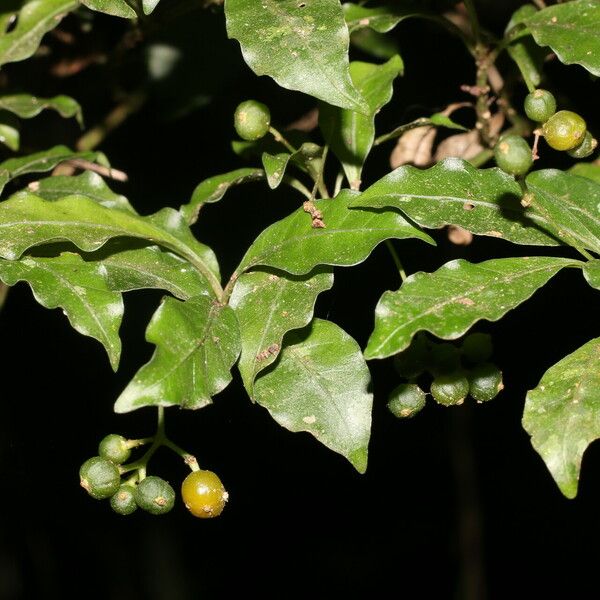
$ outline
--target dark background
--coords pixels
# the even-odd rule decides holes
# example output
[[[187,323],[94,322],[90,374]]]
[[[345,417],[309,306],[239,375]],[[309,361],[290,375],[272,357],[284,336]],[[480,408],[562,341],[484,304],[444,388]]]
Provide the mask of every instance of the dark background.
[[[133,438],[152,434],[156,411],[148,409],[118,416],[111,412],[114,399],[153,351],[144,341],[144,328],[160,300],[160,291],[127,294],[122,367],[113,375],[100,344],[71,330],[61,312],[42,309],[23,283],[12,290],[0,317],[3,387],[0,426],[0,599],[88,597],[173,600],[244,595],[269,597],[384,596],[469,599],[531,597],[597,598],[598,594],[600,475],[600,446],[593,444],[584,457],[579,496],[570,502],[561,495],[520,424],[526,390],[534,388],[547,368],[599,333],[598,296],[577,272],[566,271],[499,323],[479,323],[476,329],[494,334],[496,363],[504,370],[506,390],[492,403],[449,409],[431,403],[414,419],[399,422],[385,408],[387,394],[398,382],[390,361],[372,361],[375,400],[368,472],[361,476],[344,460],[304,434],[292,434],[280,428],[262,408],[250,404],[238,378],[210,406],[198,412],[166,411],[169,436],[198,457],[202,466],[218,471],[232,498],[221,518],[204,522],[191,517],[180,502],[168,516],[116,516],[105,503],[92,500],[78,486],[78,468],[105,434],[116,431]],[[140,44],[124,44],[125,22],[95,16],[93,33],[82,35],[79,20],[70,16],[61,27],[77,37],[74,45],[49,36],[50,56],[7,68],[8,79],[42,95],[68,92],[83,103],[88,126],[100,121],[121,93],[145,87],[149,102],[100,146],[114,166],[130,174],[128,184],[110,183],[144,214],[186,202],[196,184],[208,176],[246,164],[231,152],[233,110],[239,101],[252,96],[271,105],[274,124],[286,125],[313,107],[312,99],[283,90],[265,78],[256,78],[243,63],[236,43],[226,41],[221,14],[194,13],[172,23],[158,13]],[[381,132],[465,98],[458,86],[474,81],[473,66],[460,44],[430,24],[415,20],[400,25],[395,36],[406,65],[406,76],[398,81],[393,102],[377,117]],[[207,208],[195,232],[217,251],[224,275],[231,272],[252,240],[269,223],[290,213],[302,199],[293,193],[255,184],[232,190],[222,202]],[[317,314],[341,325],[364,346],[373,325],[373,307],[384,290],[398,285],[390,257],[382,246],[360,267],[336,270],[336,286],[318,300]],[[456,256],[474,260],[547,251],[480,238],[464,249],[447,243],[444,232],[436,232],[438,250],[410,240],[396,245],[408,272],[433,270]],[[562,107],[581,111],[597,135],[598,85],[579,67],[566,68],[555,61],[548,64],[546,86],[556,92]],[[143,57],[149,43],[177,43],[186,58],[177,73],[165,83],[149,85],[143,78]],[[47,114],[25,125],[24,150],[74,142],[79,133],[74,125]],[[57,58],[72,58],[102,51],[109,59],[65,79],[46,76]],[[187,471],[175,456],[161,450],[150,468],[177,486]],[[485,25],[500,32],[512,11],[510,3],[482,3]],[[369,183],[387,171],[390,144],[374,151],[365,178]],[[540,167],[565,165],[563,156],[545,149]],[[190,96],[196,98],[194,111],[186,103]]]

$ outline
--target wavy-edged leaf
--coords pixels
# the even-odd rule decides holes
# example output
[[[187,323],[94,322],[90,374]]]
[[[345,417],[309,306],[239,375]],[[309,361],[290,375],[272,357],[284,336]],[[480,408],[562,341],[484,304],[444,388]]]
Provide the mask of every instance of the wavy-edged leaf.
[[[596,0],[574,0],[561,4],[548,7],[538,12],[525,21],[537,43],[542,46],[549,46],[564,64],[579,64],[596,76],[600,76],[600,2]]]
[[[383,106],[389,102],[392,96],[394,79],[403,72],[403,62],[399,56],[395,56],[383,65],[355,61],[350,64],[350,72],[353,83],[365,99],[369,109],[367,115],[322,103],[319,110],[319,125],[326,140],[341,163],[348,181],[352,189],[360,189],[362,167],[373,145],[375,137],[375,116]]]
[[[79,6],[79,0],[28,0],[20,9],[16,26],[10,32],[0,35],[0,66],[7,63],[23,60],[31,56],[37,49],[43,36],[58,25],[62,17]]]
[[[581,245],[589,250],[600,252],[600,185],[591,179],[552,169],[531,172],[526,179],[528,190],[534,194],[536,211],[545,217],[550,229],[556,232],[558,237],[574,245]]]
[[[133,19],[138,17],[135,11],[125,0],[81,0],[82,4],[95,11],[100,12],[114,16]]]
[[[14,152],[18,151],[20,146],[20,125],[18,119],[12,114],[2,111],[0,114],[0,143],[5,145],[8,148]]]
[[[257,75],[268,75],[284,88],[300,91],[334,105],[366,113],[367,109],[364,101],[353,85],[348,71],[348,57],[349,35],[339,0],[308,0],[304,2],[293,0],[226,0],[225,7],[228,36],[239,41],[245,61]]]
[[[590,341],[551,367],[544,375],[536,388],[527,393],[522,424],[531,437],[532,445],[541,456],[563,494],[570,499],[576,497],[583,453],[591,442],[600,437],[600,371],[597,367],[600,363],[600,337]]]
[[[306,326],[312,318],[317,295],[333,286],[333,271],[322,266],[306,277],[295,277],[288,274],[259,271],[243,274],[236,283],[229,303],[235,311],[239,322],[242,345],[242,349],[238,367],[248,394],[253,397],[254,380],[259,373],[275,361],[280,352],[284,335],[288,332]]]
[[[124,311],[121,295],[108,287],[103,269],[97,264],[86,262],[77,254],[66,252],[54,257],[26,256],[17,261],[0,260],[0,279],[6,284],[11,286],[20,281],[26,281],[30,286],[37,301],[46,308],[62,308],[74,329],[83,334],[96,339],[105,347],[113,369],[117,370],[121,348],[121,344],[118,332]]]
[[[80,125],[83,125],[83,120],[81,107],[77,101],[70,97],[63,95],[59,95],[52,98],[42,98],[26,94],[14,94],[8,95],[0,96],[0,110],[6,110],[16,115],[21,118],[32,118],[40,114],[43,110],[50,109],[55,111],[61,116],[65,118],[75,117]]]
[[[585,177],[599,184],[600,184],[600,164],[596,163],[597,162],[587,163],[579,162],[569,169],[569,172],[574,175]]]
[[[423,11],[415,10],[415,6],[410,6],[410,2],[406,8],[400,7],[387,6],[370,8],[346,2],[343,6],[344,16],[350,32],[353,32],[361,28],[368,27],[379,33],[386,33],[392,30],[399,23],[403,20],[410,17],[423,15]]]
[[[442,339],[452,340],[460,337],[475,323],[480,320],[497,321],[509,311],[528,299],[553,276],[564,267],[581,267],[583,263],[569,259],[550,257],[523,257],[494,259],[474,264],[461,259],[451,261],[432,273],[418,272],[408,277],[398,291],[388,291],[383,294],[375,309],[375,326],[365,351],[366,359],[383,358],[391,356],[407,348],[417,331],[427,331]]]
[[[415,238],[434,244],[433,240],[426,234],[412,225],[396,212],[357,211],[349,209],[349,205],[358,195],[348,190],[342,190],[336,198],[314,202],[314,207],[321,212],[325,228],[312,228],[310,215],[301,207],[284,219],[275,223],[262,232],[248,250],[238,269],[238,273],[259,265],[274,267],[295,275],[302,275],[308,273],[317,265],[352,266],[364,261],[379,242],[392,238],[398,239]]]
[[[583,271],[584,277],[590,286],[600,290],[600,258],[592,261],[587,262],[583,267]]]
[[[552,235],[544,217],[520,205],[522,195],[521,188],[513,178],[497,168],[485,169],[476,169],[466,161],[456,158],[447,158],[429,169],[423,170],[410,166],[402,166],[385,176],[362,193],[350,206],[379,208],[392,207],[400,210],[419,225],[429,228],[437,228],[447,225],[458,225],[476,234],[502,238],[514,243],[529,245],[559,245],[560,241]]]
[[[346,457],[361,474],[366,470],[371,423],[372,395],[369,391],[370,374],[359,347],[355,340],[335,324],[316,318],[308,328],[287,334],[284,347],[276,363],[256,380],[254,389],[256,402],[265,407],[280,425],[293,432],[307,431],[330,449]]]
[[[199,296],[183,302],[169,297],[165,298],[149,323],[146,333],[147,341],[156,345],[156,349],[150,361],[140,369],[116,401],[114,410],[118,413],[128,412],[144,406],[167,406],[176,405],[189,409],[198,409],[211,403],[211,398],[226,387],[232,379],[230,369],[238,358],[240,350],[240,340],[237,320],[234,312],[229,306],[220,304],[205,296]]]

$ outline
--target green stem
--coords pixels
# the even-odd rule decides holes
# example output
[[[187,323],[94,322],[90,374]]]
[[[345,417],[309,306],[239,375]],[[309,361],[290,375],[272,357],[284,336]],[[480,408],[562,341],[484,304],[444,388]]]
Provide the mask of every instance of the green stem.
[[[416,128],[425,126],[432,125],[431,119],[426,118],[420,118],[408,123],[400,126],[396,128],[392,131],[386,134],[381,135],[374,140],[373,146],[377,146],[385,142],[396,138],[401,136],[408,131]]]
[[[386,240],[385,243],[388,250],[395,264],[400,276],[402,283],[406,280],[407,276],[403,266],[399,257],[395,249],[391,240]]]
[[[276,142],[280,143],[285,146],[286,149],[292,153],[296,153],[297,149],[289,143],[285,137],[276,129],[270,125],[269,131],[273,136]]]
[[[330,198],[329,193],[323,178],[325,166],[329,150],[329,146],[326,145],[323,150],[323,153],[321,159],[321,166],[317,174],[315,181],[316,188],[318,189],[321,198]]]
[[[493,150],[489,149],[484,149],[475,156],[467,161],[472,165],[477,168],[481,167],[491,159],[494,155]]]

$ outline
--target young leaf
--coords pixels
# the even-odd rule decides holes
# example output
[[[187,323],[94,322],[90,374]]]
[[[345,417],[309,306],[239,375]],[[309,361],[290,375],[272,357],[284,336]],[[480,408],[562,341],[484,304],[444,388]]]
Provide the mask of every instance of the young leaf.
[[[280,425],[291,431],[307,431],[329,448],[345,456],[361,474],[366,471],[371,422],[372,395],[369,391],[370,374],[358,345],[347,333],[331,322],[315,319],[307,329],[291,333],[286,336],[285,344],[277,362],[256,380],[254,389],[256,402],[265,407]]]
[[[596,76],[600,76],[600,19],[600,3],[596,0],[576,0],[548,7],[538,12],[525,21],[536,42],[542,46],[550,46],[562,63],[569,64],[579,64]]]
[[[269,187],[273,189],[277,188],[283,179],[289,161],[292,155],[289,153],[279,153],[274,155],[264,152],[261,158]]]
[[[420,15],[422,13],[411,8],[401,8],[389,6],[370,8],[346,2],[343,6],[344,16],[350,32],[353,32],[361,28],[368,27],[379,33],[386,33],[390,31],[400,22],[408,17]]]
[[[545,257],[492,259],[475,265],[461,259],[449,262],[433,273],[415,273],[407,278],[398,291],[387,291],[382,296],[375,310],[375,327],[364,353],[367,359],[384,358],[394,355],[408,347],[413,336],[419,331],[425,330],[443,339],[451,340],[459,338],[476,322],[482,319],[495,321],[529,298],[563,267],[582,266],[580,262],[562,258]]]
[[[430,243],[435,244],[429,236],[412,225],[396,212],[352,211],[348,206],[358,195],[344,189],[336,198],[314,202],[315,209],[321,212],[325,228],[312,228],[311,223],[311,216],[301,207],[284,219],[275,223],[262,232],[248,250],[237,270],[240,273],[258,265],[274,267],[295,275],[308,274],[316,265],[327,265],[350,266],[358,264],[367,258],[376,245],[387,239],[417,238]]]
[[[18,15],[16,26],[10,32],[0,35],[0,66],[4,64],[23,60],[31,56],[37,49],[43,36],[49,31],[57,26],[64,15],[77,8],[79,4],[78,0],[30,0],[24,3]]]
[[[160,0],[142,0],[143,12],[147,15],[151,14],[153,12]]]
[[[137,17],[137,15],[135,11],[126,0],[81,0],[82,4],[95,11],[100,12],[114,16],[133,19]]]
[[[548,169],[530,173],[526,178],[528,190],[533,193],[535,198],[534,208],[538,214],[544,215],[552,231],[556,231],[558,237],[574,245],[579,244],[589,250],[600,252],[600,184],[587,178],[574,175],[558,170]]]
[[[447,225],[458,225],[475,234],[502,238],[514,243],[530,245],[557,245],[561,243],[548,231],[549,226],[543,216],[521,206],[520,202],[522,195],[521,188],[513,178],[497,168],[477,169],[465,161],[457,158],[447,158],[429,169],[423,170],[410,166],[402,166],[381,179],[356,198],[349,206],[380,208],[391,207],[399,209],[422,227],[437,228]]]
[[[295,277],[288,274],[259,271],[243,274],[236,283],[229,303],[235,311],[239,323],[242,345],[242,349],[238,367],[249,396],[253,398],[253,387],[256,376],[276,359],[280,352],[283,338],[287,332],[306,326],[312,318],[314,307],[318,294],[333,287],[333,274],[330,268],[319,267],[308,276]]]
[[[257,75],[269,75],[282,87],[303,92],[334,105],[360,112],[367,112],[367,105],[353,85],[348,70],[348,55],[349,37],[339,0],[312,0],[305,2],[294,0],[226,0],[225,7],[228,36],[240,42],[244,59]]]
[[[149,324],[146,333],[147,341],[156,345],[156,349],[150,361],[140,369],[115,403],[115,412],[120,413],[128,412],[144,406],[166,406],[177,405],[189,409],[198,409],[211,403],[211,398],[226,387],[231,380],[230,369],[238,358],[240,350],[240,337],[235,313],[229,306],[218,303],[205,296],[199,296],[184,302],[168,297],[164,299]]]
[[[584,277],[590,286],[600,290],[600,259],[595,259],[584,264],[583,271]]]
[[[600,164],[594,163],[587,163],[579,162],[569,169],[569,171],[571,174],[590,179],[599,184],[600,184]]]
[[[589,443],[600,437],[600,371],[598,367],[600,360],[600,337],[590,341],[551,367],[543,376],[538,386],[527,394],[522,423],[524,428],[531,436],[532,445],[541,456],[563,494],[568,498],[574,498],[577,492],[582,456]]]
[[[28,281],[36,300],[46,308],[62,308],[74,329],[83,334],[97,339],[104,345],[114,371],[118,367],[121,345],[118,333],[124,310],[121,295],[108,287],[104,272],[97,264],[86,262],[77,254],[66,252],[54,257],[42,257],[28,256],[16,261],[0,260],[0,279],[10,287],[20,281]]]
[[[362,62],[354,62],[350,64],[350,73],[355,86],[363,96],[369,108],[368,115],[363,115],[356,112],[322,103],[319,110],[319,124],[325,138],[333,151],[342,164],[344,171],[352,189],[359,189],[363,165],[372,147],[375,136],[375,116],[383,106],[390,101],[393,91],[393,81],[403,70],[403,63],[398,55],[382,65],[378,65]]]

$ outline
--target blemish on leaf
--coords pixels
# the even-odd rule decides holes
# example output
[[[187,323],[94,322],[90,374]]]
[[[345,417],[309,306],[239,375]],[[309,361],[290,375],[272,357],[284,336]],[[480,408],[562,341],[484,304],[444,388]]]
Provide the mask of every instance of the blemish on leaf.
[[[306,416],[302,418],[302,421],[307,424],[314,424],[316,421],[317,420],[315,415],[309,415],[311,416]]]

